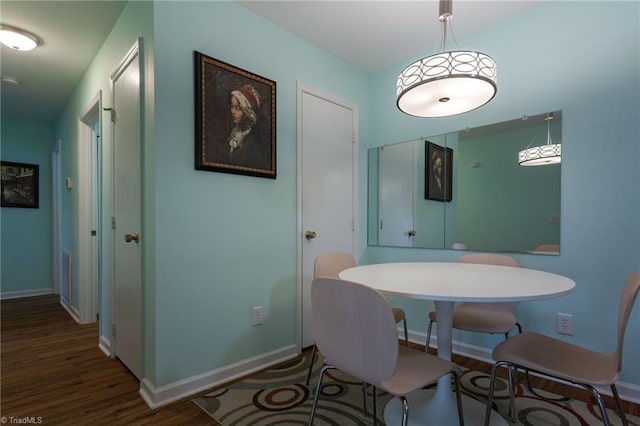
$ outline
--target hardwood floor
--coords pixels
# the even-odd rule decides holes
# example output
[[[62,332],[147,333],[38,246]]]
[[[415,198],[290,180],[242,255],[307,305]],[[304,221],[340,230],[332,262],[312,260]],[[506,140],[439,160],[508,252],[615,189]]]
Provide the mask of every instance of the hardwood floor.
[[[1,302],[1,360],[0,415],[8,418],[7,422],[26,417],[41,418],[43,424],[77,425],[217,425],[211,418],[201,412],[191,401],[193,396],[161,408],[154,410],[149,409],[138,393],[139,387],[138,381],[118,360],[107,357],[98,347],[98,325],[78,325],[59,304],[57,296],[42,296],[30,298],[6,300]],[[534,386],[580,399],[589,397],[584,391],[533,377]],[[454,361],[466,367],[489,372],[490,366],[483,362],[455,356]],[[624,402],[626,411],[635,415],[640,415],[640,405]],[[613,407],[612,401],[608,399],[607,405]]]

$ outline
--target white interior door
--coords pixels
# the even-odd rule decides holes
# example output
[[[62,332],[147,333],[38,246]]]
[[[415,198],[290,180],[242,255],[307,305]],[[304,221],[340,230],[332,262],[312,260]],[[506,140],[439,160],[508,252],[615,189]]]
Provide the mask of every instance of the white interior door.
[[[357,235],[356,225],[357,209],[357,190],[356,181],[357,159],[357,107],[311,88],[300,84],[298,88],[298,152],[300,184],[299,194],[301,217],[299,226],[301,271],[301,347],[307,347],[314,343],[312,328],[310,302],[310,288],[313,277],[313,266],[316,256],[322,252],[341,251],[353,254],[356,259]]]
[[[385,246],[413,247],[413,238],[415,232],[414,221],[415,175],[415,157],[416,143],[401,143],[385,146],[379,151],[379,197],[379,244]]]
[[[112,76],[113,104],[112,111],[113,133],[113,182],[113,216],[112,221],[114,248],[114,330],[115,354],[129,369],[139,379],[142,373],[142,252],[144,240],[141,234],[141,154],[140,89],[140,64],[137,43]]]

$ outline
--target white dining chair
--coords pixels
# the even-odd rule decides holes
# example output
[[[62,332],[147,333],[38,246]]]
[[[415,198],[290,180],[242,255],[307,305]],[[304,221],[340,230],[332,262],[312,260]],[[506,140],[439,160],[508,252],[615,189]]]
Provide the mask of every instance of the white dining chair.
[[[598,386],[609,386],[615,399],[616,407],[624,426],[628,425],[615,384],[622,367],[623,347],[625,331],[630,314],[640,289],[640,271],[628,276],[623,289],[619,304],[616,350],[610,353],[597,352],[551,337],[533,332],[526,332],[505,340],[494,348],[492,357],[496,361],[492,368],[484,425],[489,425],[497,370],[500,366],[506,366],[510,369],[521,369],[578,385],[591,392],[598,406],[604,426],[611,425]],[[512,380],[508,380],[512,420],[515,421],[514,389]],[[633,361],[637,363],[637,357]]]
[[[314,337],[319,350],[326,357],[326,363],[320,374],[309,419],[309,426],[313,425],[316,409],[321,392],[323,379],[328,369],[336,369],[373,386],[373,424],[377,425],[376,389],[380,389],[400,398],[402,403],[401,425],[406,426],[409,418],[409,406],[405,396],[437,381],[442,376],[451,374],[455,380],[459,424],[464,425],[460,392],[459,369],[454,363],[426,353],[400,345],[397,335],[396,323],[392,310],[384,296],[378,291],[363,285],[338,279],[318,278],[312,282],[311,296]]]
[[[338,278],[338,274],[342,271],[349,268],[357,266],[355,259],[351,254],[344,252],[328,252],[318,255],[314,262],[314,278]],[[392,309],[396,322],[403,322],[405,344],[408,346],[408,332],[405,312],[401,308],[393,307]],[[312,354],[307,376],[306,384],[309,385],[311,375],[317,352],[317,348],[315,344],[312,349]]]
[[[493,303],[465,302],[455,306],[453,314],[453,329],[485,333],[499,333],[508,336],[509,332],[516,326],[521,333],[522,327],[517,321],[512,309],[516,306],[518,302],[497,302]],[[516,259],[507,255],[491,253],[473,253],[459,257],[458,262],[463,263],[486,264],[516,267],[520,266]],[[428,315],[426,350],[429,346],[433,323],[438,319],[435,311],[431,311]],[[517,281],[512,284],[517,286]]]

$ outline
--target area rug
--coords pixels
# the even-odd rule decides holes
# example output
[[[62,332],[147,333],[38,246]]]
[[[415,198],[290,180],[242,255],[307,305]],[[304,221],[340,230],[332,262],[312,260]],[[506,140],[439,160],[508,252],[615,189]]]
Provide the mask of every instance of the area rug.
[[[309,356],[302,356],[289,362],[193,400],[195,404],[222,426],[266,426],[307,425],[322,359],[316,361],[309,386],[305,384],[310,360]],[[360,382],[336,370],[329,370],[325,376],[314,422],[315,426],[355,426],[372,424],[372,401],[371,386],[367,392],[367,416],[363,414],[364,400],[362,386]],[[516,392],[517,425],[536,426],[577,425],[581,426],[602,425],[597,407],[592,404],[579,401],[555,401],[542,399],[531,393],[520,383]],[[462,389],[465,394],[484,402],[489,382],[489,376],[481,372],[466,369],[461,378]],[[508,412],[508,391],[505,381],[497,381],[495,395],[495,408],[504,417]],[[390,395],[378,392],[377,404],[379,424],[385,425],[382,415],[385,404],[391,399]],[[620,425],[621,421],[614,410],[608,410],[612,425]],[[630,425],[640,426],[640,417],[626,415]],[[541,395],[558,400],[560,396],[537,390]]]

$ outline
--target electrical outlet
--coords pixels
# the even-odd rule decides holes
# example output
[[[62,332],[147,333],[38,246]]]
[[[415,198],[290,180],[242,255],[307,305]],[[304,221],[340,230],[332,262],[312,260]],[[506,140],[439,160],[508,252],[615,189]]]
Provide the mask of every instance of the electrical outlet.
[[[263,314],[263,307],[261,306],[255,306],[257,307],[253,307],[252,314],[252,318],[253,326],[257,326],[263,324],[263,319],[264,321]]]
[[[561,313],[557,313],[556,324],[556,331],[561,334],[573,335],[573,326],[572,319],[573,319],[571,314]]]

